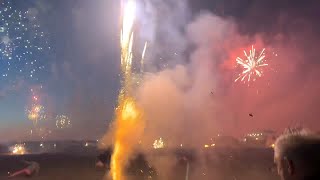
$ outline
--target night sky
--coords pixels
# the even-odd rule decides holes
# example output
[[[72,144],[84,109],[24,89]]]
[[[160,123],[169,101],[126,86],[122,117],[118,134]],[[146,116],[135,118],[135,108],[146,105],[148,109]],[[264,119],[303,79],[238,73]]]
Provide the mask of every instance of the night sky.
[[[41,104],[45,111],[45,120],[39,122],[38,126],[50,132],[49,139],[96,139],[104,134],[113,118],[113,114],[120,85],[119,14],[120,3],[110,0],[30,0],[18,1],[0,0],[0,9],[1,13],[0,30],[0,133],[1,141],[31,139],[27,135],[34,126],[27,116],[28,110],[34,103]],[[221,111],[215,111],[217,117],[229,120],[217,121],[222,131],[238,135],[245,132],[265,128],[280,130],[294,122],[320,130],[318,105],[320,105],[319,86],[319,53],[320,27],[318,22],[320,3],[316,1],[262,0],[258,1],[250,0],[194,0],[190,0],[179,16],[172,17],[164,12],[156,21],[168,25],[158,29],[155,33],[159,33],[155,39],[160,39],[152,46],[148,56],[148,72],[157,73],[165,70],[163,64],[173,67],[178,64],[195,66],[188,57],[195,45],[178,38],[167,41],[161,37],[169,26],[165,21],[180,22],[176,26],[181,34],[188,33],[187,25],[196,21],[201,14],[206,13],[232,23],[236,30],[237,45],[230,45],[231,37],[221,39],[212,48],[217,52],[221,47],[221,55],[213,55],[216,59],[212,72],[201,81],[215,81],[214,89],[208,89],[208,95],[212,92],[218,96],[216,101],[222,104]],[[279,56],[273,58],[276,62],[272,68],[276,69],[251,86],[233,82],[236,68],[234,68],[235,56],[241,56],[244,48],[250,47],[250,40],[256,45],[274,50]],[[62,116],[68,117],[72,126],[60,129],[56,128],[56,119]],[[170,56],[176,51],[183,52],[178,61]],[[154,4],[169,4],[175,1],[165,0],[161,1],[153,0]],[[177,48],[157,48],[167,43]],[[168,56],[167,61],[154,60]],[[136,29],[146,34],[141,25]],[[204,28],[203,32],[211,32]],[[248,117],[251,112],[254,117]],[[256,92],[262,93],[257,97]],[[175,46],[181,44],[186,46]],[[239,132],[234,133],[237,128]]]

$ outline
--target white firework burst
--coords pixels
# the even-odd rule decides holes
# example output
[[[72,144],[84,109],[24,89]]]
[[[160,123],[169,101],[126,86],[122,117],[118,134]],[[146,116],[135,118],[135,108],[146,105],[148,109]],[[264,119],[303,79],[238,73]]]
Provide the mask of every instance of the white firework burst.
[[[256,53],[256,51],[253,46],[249,52],[249,56],[245,50],[244,53],[245,56],[247,58],[244,60],[239,57],[237,57],[236,61],[238,65],[241,65],[244,69],[235,80],[236,83],[239,80],[243,81],[245,84],[246,80],[245,82],[246,78],[248,82],[252,80],[255,81],[256,79],[256,77],[260,77],[263,75],[263,71],[261,69],[262,67],[267,66],[269,65],[265,63],[266,59],[264,58],[266,57],[265,53],[265,49],[263,49],[260,53]]]

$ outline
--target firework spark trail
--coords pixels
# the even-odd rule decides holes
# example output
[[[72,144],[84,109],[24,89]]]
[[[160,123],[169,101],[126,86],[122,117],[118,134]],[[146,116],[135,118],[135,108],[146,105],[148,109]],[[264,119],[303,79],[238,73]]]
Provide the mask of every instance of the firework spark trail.
[[[123,73],[131,73],[132,57],[132,50],[134,34],[133,33],[133,27],[135,19],[135,12],[136,6],[134,0],[128,0],[127,4],[125,4],[122,19],[122,26],[120,42],[121,48],[121,64]]]
[[[142,54],[141,61],[141,73],[145,72],[144,71],[144,61],[147,48],[148,43],[146,41],[144,47]]]
[[[116,109],[115,134],[114,135],[114,152],[112,156],[111,163],[111,175],[113,180],[121,180],[125,179],[124,172],[124,168],[129,158],[133,151],[134,146],[136,145],[143,129],[144,128],[142,118],[142,114],[139,108],[138,108],[135,100],[132,96],[132,83],[131,85],[132,77],[133,42],[134,36],[133,29],[135,18],[135,13],[136,5],[134,0],[129,0],[124,3],[122,18],[122,27],[120,40],[121,50],[121,63],[122,79],[121,83],[122,87],[119,94],[118,101],[118,106]]]
[[[247,78],[248,83],[250,80],[251,82],[252,76],[257,75],[255,76],[261,77],[263,73],[261,73],[263,72],[259,69],[264,66],[268,66],[269,65],[263,62],[266,61],[265,57],[265,49],[262,50],[258,56],[256,56],[256,51],[253,46],[249,52],[249,56],[245,50],[244,53],[245,57],[246,55],[246,60],[244,60],[239,57],[237,57],[236,62],[244,68],[243,72],[235,79],[235,81],[236,83],[239,79],[245,83],[247,81],[243,81]],[[255,81],[255,78],[252,80]]]

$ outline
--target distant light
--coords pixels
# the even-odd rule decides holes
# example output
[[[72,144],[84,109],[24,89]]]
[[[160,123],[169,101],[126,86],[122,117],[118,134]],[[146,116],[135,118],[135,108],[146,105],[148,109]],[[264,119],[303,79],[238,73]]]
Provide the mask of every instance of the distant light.
[[[12,154],[22,154],[20,155],[25,154],[26,150],[25,152],[25,148],[23,144],[15,144],[12,148],[11,146],[12,152],[11,150]]]
[[[259,138],[254,138],[257,140],[259,140]]]
[[[211,147],[214,147],[215,145],[216,144],[211,144]]]
[[[210,146],[206,144],[206,145],[203,146],[206,148],[208,148]]]
[[[87,143],[86,141],[85,146],[88,147],[89,145],[88,141]]]
[[[154,149],[161,149],[165,147],[165,144],[161,137],[159,137],[161,138],[157,140],[157,139],[154,141],[153,146]]]

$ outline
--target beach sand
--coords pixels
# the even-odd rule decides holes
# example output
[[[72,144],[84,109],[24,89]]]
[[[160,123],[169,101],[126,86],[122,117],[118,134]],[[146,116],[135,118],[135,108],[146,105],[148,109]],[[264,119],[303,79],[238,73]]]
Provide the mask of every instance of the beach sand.
[[[190,163],[190,171],[189,180],[208,180],[212,179],[219,180],[275,180],[279,179],[278,175],[274,172],[269,171],[273,163],[273,150],[243,150],[231,153],[225,151],[225,150],[209,152],[205,161],[206,167],[200,169],[199,160]],[[96,155],[95,153],[87,154],[65,153],[63,154],[48,154],[26,155],[19,156],[5,155],[0,155],[0,180],[8,179],[8,172],[13,172],[21,169],[25,167],[21,160],[35,161],[40,164],[40,171],[39,175],[31,178],[22,177],[12,178],[16,180],[30,179],[35,180],[102,180],[105,174],[104,169],[98,169],[95,167]],[[166,178],[162,179],[154,177],[151,179],[166,180],[184,180],[186,175],[186,162],[181,162],[171,169]],[[138,174],[144,166],[143,163],[134,163],[133,167],[131,167],[131,174],[129,180],[139,180],[148,179],[148,175],[143,176]]]
[[[0,180],[7,179],[8,172],[14,172],[21,169],[26,166],[20,161],[24,160],[37,161],[40,165],[40,171],[39,175],[31,178],[27,178],[22,176],[13,178],[12,179],[18,180],[22,179],[43,180],[101,180],[103,177],[105,172],[103,170],[95,168],[95,156],[87,156],[64,154],[41,154],[37,155],[33,155],[11,156],[10,155],[4,156],[0,156]]]

